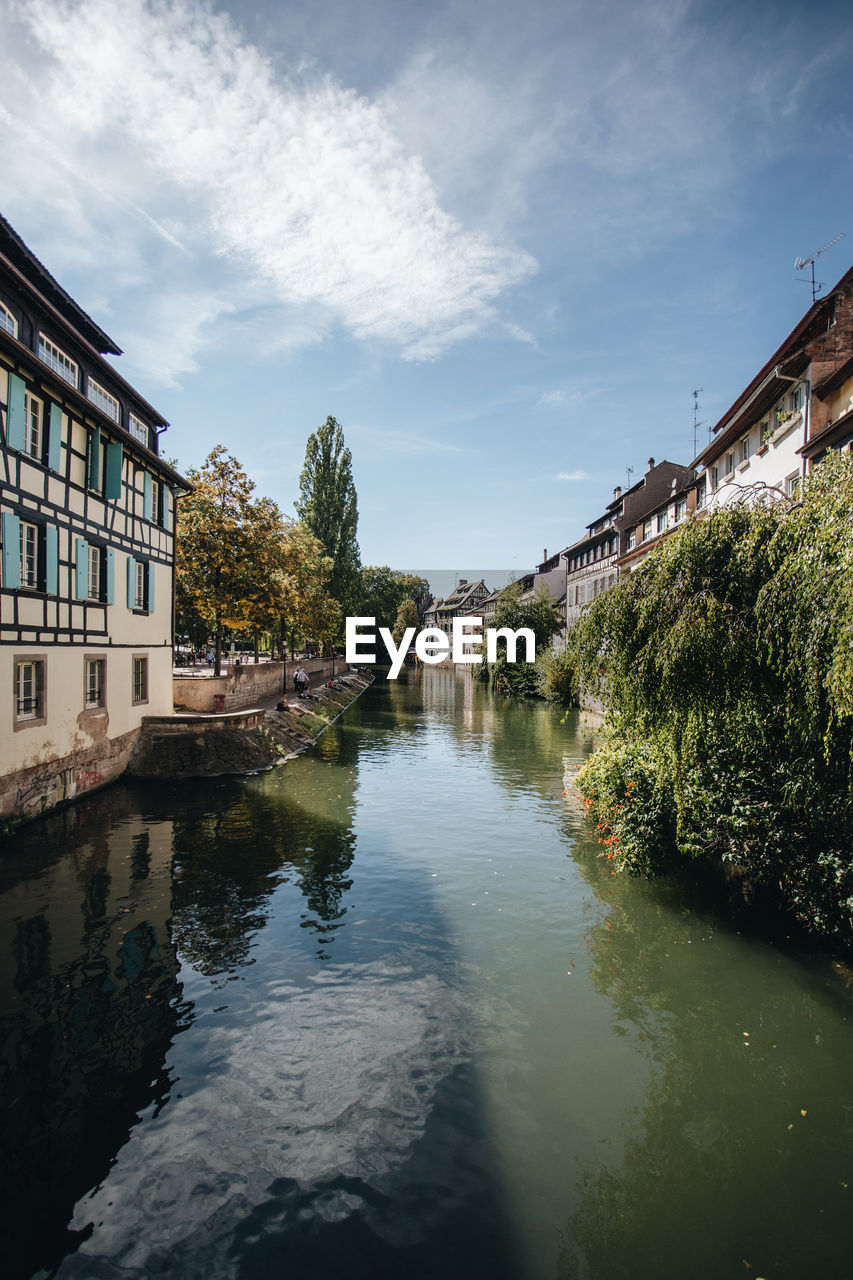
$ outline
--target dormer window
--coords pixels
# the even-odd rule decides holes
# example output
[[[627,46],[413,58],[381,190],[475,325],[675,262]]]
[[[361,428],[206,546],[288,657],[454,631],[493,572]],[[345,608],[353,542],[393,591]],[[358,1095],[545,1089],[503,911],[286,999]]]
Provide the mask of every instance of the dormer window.
[[[149,427],[132,413],[130,413],[128,419],[128,430],[130,435],[135,439],[147,447],[149,443]]]
[[[17,338],[18,330],[17,321],[9,309],[2,303],[0,303],[0,329],[11,335],[12,337]]]
[[[90,401],[105,414],[118,424],[119,421],[119,406],[118,401],[92,378],[87,378],[87,396]]]
[[[72,387],[78,388],[78,365],[43,334],[39,333],[38,340],[38,357]]]

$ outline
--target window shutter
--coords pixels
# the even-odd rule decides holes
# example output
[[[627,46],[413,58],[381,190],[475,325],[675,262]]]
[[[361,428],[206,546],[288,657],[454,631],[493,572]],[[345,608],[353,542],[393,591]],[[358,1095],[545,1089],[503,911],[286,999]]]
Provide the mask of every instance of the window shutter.
[[[149,563],[146,570],[147,574],[147,609],[149,613],[154,613],[154,569],[155,567],[153,563]]]
[[[174,495],[172,490],[168,487],[164,487],[163,492],[163,529],[170,532],[172,528],[172,512],[174,500]]]
[[[95,429],[90,432],[89,439],[88,471],[87,480],[88,488],[100,491],[101,459],[101,434],[99,429]]]
[[[58,572],[59,564],[58,541],[58,530],[55,526],[49,525],[45,527],[45,590],[48,595],[58,595]]]
[[[152,517],[152,476],[147,472],[143,472],[143,518],[150,521]]]
[[[2,513],[2,537],[3,545],[2,554],[3,576],[3,585],[8,588],[15,589],[20,588],[21,584],[20,525],[20,519],[12,513]]]
[[[60,471],[60,453],[62,418],[62,408],[56,403],[51,400],[49,412],[48,460],[49,469],[57,473]]]
[[[88,598],[88,545],[86,540],[77,538],[75,552],[75,586],[74,595],[77,600],[84,600]]]
[[[114,550],[110,547],[106,548],[105,564],[105,575],[106,579],[105,588],[106,593],[105,598],[107,604],[111,606],[115,602],[114,579]]]
[[[123,447],[121,442],[106,444],[106,471],[104,495],[107,499],[120,499],[122,492]]]
[[[134,558],[129,556],[127,560],[127,607],[132,611],[135,607],[135,562]]]
[[[8,376],[7,411],[7,447],[20,451],[24,451],[26,434],[25,395],[25,382],[17,375],[10,372]]]

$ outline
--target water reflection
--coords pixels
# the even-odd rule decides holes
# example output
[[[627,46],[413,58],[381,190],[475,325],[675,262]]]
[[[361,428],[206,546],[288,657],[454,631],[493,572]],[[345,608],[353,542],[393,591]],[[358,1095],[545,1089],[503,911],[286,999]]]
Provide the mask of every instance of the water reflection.
[[[165,1064],[168,1049],[187,1018],[177,977],[179,967],[169,927],[171,842],[168,830],[151,837],[121,791],[112,791],[89,811],[89,827],[79,814],[55,818],[16,837],[15,846],[4,849],[0,899],[0,945],[6,955],[0,967],[0,1090],[3,1096],[0,1195],[5,1274],[16,1277],[54,1266],[92,1232],[91,1222],[68,1230],[75,1200],[104,1177],[142,1111],[163,1105],[173,1084]],[[45,861],[45,846],[59,848],[71,833],[66,855]],[[143,891],[139,890],[139,858],[142,847],[147,861]]]
[[[578,863],[610,910],[590,931],[591,973],[597,990],[612,1003],[616,1027],[638,1036],[655,1062],[654,1080],[634,1121],[621,1164],[588,1171],[580,1203],[569,1224],[559,1275],[607,1280],[641,1280],[686,1273],[704,1280],[742,1274],[797,1280],[806,1275],[842,1275],[849,1269],[849,1227],[853,1189],[853,1103],[849,1068],[851,1004],[824,958],[792,951],[777,920],[769,939],[753,916],[743,921],[743,933],[733,925],[730,904],[709,904],[708,889],[675,884],[643,885],[611,878],[599,863],[594,845],[579,848]]]

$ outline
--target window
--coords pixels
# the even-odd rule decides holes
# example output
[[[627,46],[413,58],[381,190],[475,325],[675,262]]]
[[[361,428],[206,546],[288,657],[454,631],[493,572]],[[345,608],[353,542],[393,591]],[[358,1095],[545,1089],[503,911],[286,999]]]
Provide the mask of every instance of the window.
[[[119,422],[119,405],[117,400],[94,380],[90,376],[87,380],[87,397],[98,408],[115,422]]]
[[[733,474],[734,470],[735,457],[733,452],[726,455],[725,469],[725,473],[727,477],[731,476]]]
[[[45,717],[45,663],[43,659],[23,657],[15,660],[15,727],[31,724],[44,723]]]
[[[152,479],[151,488],[151,518],[157,525],[162,525],[162,487],[159,481]]]
[[[101,599],[101,572],[102,548],[89,544],[88,549],[88,600],[97,601]]]
[[[789,496],[793,497],[798,492],[800,481],[800,475],[797,471],[786,477],[784,484],[785,493]]]
[[[26,588],[37,589],[39,584],[39,526],[20,521],[20,586]]]
[[[78,384],[78,366],[59,348],[40,333],[38,339],[38,352],[39,358],[67,382],[76,388]]]
[[[631,530],[628,536],[628,549],[633,549],[636,544],[636,530]]]
[[[135,586],[134,605],[135,609],[143,611],[146,609],[147,585],[147,565],[138,561],[135,564]]]
[[[750,438],[748,435],[741,440],[740,444],[741,462],[746,462],[750,456]]]
[[[687,512],[687,501],[685,497],[677,501],[675,505],[675,521],[677,523],[685,517]]]
[[[25,426],[24,451],[29,455],[40,460],[42,455],[42,402],[36,397],[25,391],[24,402]]]
[[[86,658],[84,665],[84,701],[86,710],[102,707],[104,703],[105,683],[105,660],[97,658]]]
[[[148,659],[144,656],[133,656],[132,692],[132,703],[141,703],[148,701],[148,683],[147,679]]]
[[[4,304],[0,303],[0,329],[11,335],[13,337],[17,338],[17,321],[11,312]]]
[[[646,520],[643,525],[643,541],[649,540],[652,536],[652,524],[651,520]]]
[[[803,391],[802,385],[800,384],[792,388],[787,398],[787,407],[790,412],[796,412],[802,407]]]
[[[130,412],[128,420],[128,429],[129,433],[133,438],[142,443],[147,447],[149,443],[149,429],[147,425]]]
[[[703,508],[706,502],[706,496],[707,492],[706,487],[706,481],[704,477],[697,483],[697,509]]]
[[[656,519],[656,531],[659,535],[668,528],[668,512],[665,510],[658,513]]]
[[[720,480],[720,468],[716,465],[712,468],[711,477],[711,488],[715,490],[718,488]]]

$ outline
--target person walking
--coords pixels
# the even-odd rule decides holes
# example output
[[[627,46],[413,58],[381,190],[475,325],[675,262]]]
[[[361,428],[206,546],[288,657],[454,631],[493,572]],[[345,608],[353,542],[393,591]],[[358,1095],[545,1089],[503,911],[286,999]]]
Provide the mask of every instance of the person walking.
[[[297,692],[300,697],[304,696],[309,684],[309,678],[304,669],[300,667],[295,674],[295,679]]]

